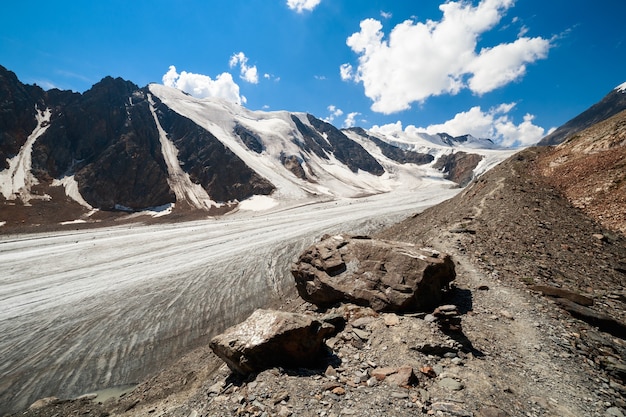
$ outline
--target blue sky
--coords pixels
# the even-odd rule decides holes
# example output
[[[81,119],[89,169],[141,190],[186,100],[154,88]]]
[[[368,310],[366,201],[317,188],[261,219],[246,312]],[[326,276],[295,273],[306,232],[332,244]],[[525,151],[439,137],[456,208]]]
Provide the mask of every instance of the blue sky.
[[[5,2],[0,18],[0,64],[15,72],[22,82],[83,92],[106,75],[128,79],[143,87],[151,82],[171,84],[199,96],[215,95],[238,102],[253,110],[307,111],[340,127],[354,125],[390,132],[407,128],[492,137],[509,146],[531,143],[589,107],[626,79],[626,3],[622,0],[476,0],[468,1],[314,0],[173,0],[43,1]]]

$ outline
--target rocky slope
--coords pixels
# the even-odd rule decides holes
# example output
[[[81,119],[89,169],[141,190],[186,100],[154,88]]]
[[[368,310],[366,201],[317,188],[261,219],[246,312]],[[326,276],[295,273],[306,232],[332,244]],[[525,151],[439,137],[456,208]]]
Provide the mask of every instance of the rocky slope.
[[[563,193],[573,205],[577,207],[609,229],[626,234],[626,177],[626,110],[570,137],[560,145],[542,155],[538,162],[539,170],[551,184]]]

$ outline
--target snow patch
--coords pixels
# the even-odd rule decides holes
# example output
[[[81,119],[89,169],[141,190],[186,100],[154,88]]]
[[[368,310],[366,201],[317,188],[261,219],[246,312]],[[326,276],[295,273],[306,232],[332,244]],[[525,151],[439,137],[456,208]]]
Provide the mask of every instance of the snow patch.
[[[37,179],[33,176],[31,171],[32,161],[32,149],[35,142],[47,129],[49,125],[51,113],[50,108],[40,112],[36,107],[36,115],[37,125],[24,144],[16,156],[7,160],[9,167],[0,173],[0,191],[6,200],[15,200],[19,198],[25,203],[32,199],[37,198],[41,199],[42,196],[35,196],[31,195],[31,188],[39,183]],[[43,196],[45,198],[49,198],[49,196]]]
[[[78,220],[66,221],[60,223],[61,225],[65,225],[80,224],[87,223],[87,221],[83,219],[76,219]]]
[[[169,203],[164,205],[153,207],[149,207],[144,209],[140,211],[135,212],[129,215],[124,217],[125,220],[132,218],[143,216],[150,216],[154,218],[165,216],[171,214],[175,205],[174,203]]]
[[[78,187],[78,183],[75,179],[74,175],[66,176],[60,179],[56,179],[52,181],[52,186],[63,186],[65,189],[65,194],[72,199],[84,207],[90,210],[93,210],[93,208],[82,196],[79,191]]]
[[[263,195],[255,195],[243,201],[239,204],[239,209],[249,211],[261,211],[268,210],[278,205],[277,201],[271,197]]]
[[[168,138],[159,121],[154,109],[154,102],[151,95],[149,95],[150,110],[155,121],[158,131],[163,154],[167,167],[169,176],[168,183],[175,194],[177,201],[185,201],[195,208],[207,210],[213,206],[217,206],[216,202],[212,201],[205,189],[199,184],[192,183],[188,173],[184,172],[177,157],[178,151],[173,142]]]
[[[626,82],[624,82],[624,83],[616,87],[615,90],[617,90],[619,92],[626,93]]]
[[[5,226],[7,222],[5,221],[0,221],[0,227],[4,226],[4,224]]]

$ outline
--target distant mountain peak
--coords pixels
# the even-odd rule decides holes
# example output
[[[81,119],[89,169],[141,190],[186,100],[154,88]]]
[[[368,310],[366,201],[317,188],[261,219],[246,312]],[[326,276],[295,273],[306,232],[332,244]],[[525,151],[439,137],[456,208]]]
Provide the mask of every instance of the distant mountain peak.
[[[615,90],[622,93],[626,93],[626,81],[615,88]]]

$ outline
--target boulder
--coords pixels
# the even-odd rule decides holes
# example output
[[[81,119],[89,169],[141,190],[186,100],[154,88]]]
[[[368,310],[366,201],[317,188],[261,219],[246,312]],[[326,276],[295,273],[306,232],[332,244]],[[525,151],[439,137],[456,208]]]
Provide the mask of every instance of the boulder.
[[[431,310],[439,304],[442,298],[442,292],[455,278],[454,264],[450,256],[430,249],[426,249],[407,243],[341,235],[326,238],[305,250],[291,269],[299,295],[305,300],[321,307],[327,307],[340,302],[349,302],[360,305],[368,306],[377,311],[403,312]]]
[[[214,353],[222,359],[232,371],[244,375],[261,371],[275,366],[296,367],[312,365],[322,356],[324,343],[324,339],[335,331],[335,327],[329,323],[320,321],[308,315],[269,310],[259,309],[243,322],[228,329],[211,340],[210,346]]]

